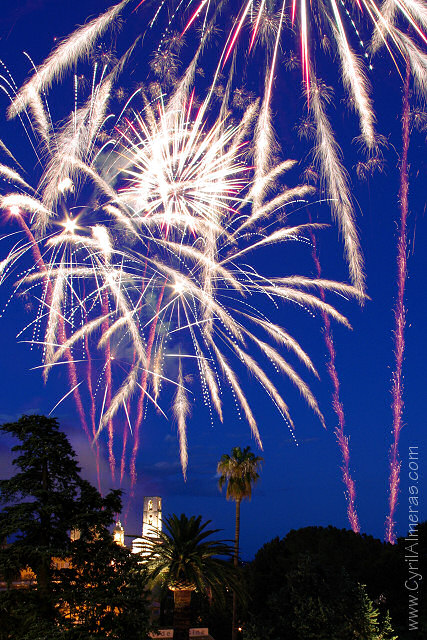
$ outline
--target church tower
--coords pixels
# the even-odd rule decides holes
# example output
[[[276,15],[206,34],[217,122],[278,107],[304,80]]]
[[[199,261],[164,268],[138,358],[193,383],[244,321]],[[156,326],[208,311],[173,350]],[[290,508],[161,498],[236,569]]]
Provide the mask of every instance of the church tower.
[[[144,497],[143,514],[142,537],[157,537],[157,533],[162,530],[162,512],[161,497]]]
[[[143,506],[142,537],[132,540],[132,553],[140,553],[144,554],[144,543],[147,538],[157,538],[159,533],[162,529],[162,499],[157,496],[150,496],[148,497],[144,497]]]

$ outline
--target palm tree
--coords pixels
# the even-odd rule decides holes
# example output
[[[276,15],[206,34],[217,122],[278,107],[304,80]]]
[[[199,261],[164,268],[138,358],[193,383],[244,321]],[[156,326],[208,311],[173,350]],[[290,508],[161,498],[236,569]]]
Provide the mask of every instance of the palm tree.
[[[235,591],[238,586],[237,573],[235,567],[224,559],[218,558],[220,556],[232,557],[233,549],[230,545],[223,541],[207,539],[211,535],[217,533],[219,529],[211,530],[206,528],[211,521],[201,522],[202,516],[187,518],[184,513],[179,517],[174,514],[164,520],[164,530],[159,532],[157,540],[146,540],[146,548],[149,554],[145,559],[148,566],[150,578],[154,582],[158,580],[174,594],[174,619],[173,623],[175,640],[188,640],[191,620],[191,593],[197,591],[223,599],[227,586]]]
[[[240,529],[240,504],[243,499],[251,499],[252,491],[252,487],[259,478],[259,473],[263,458],[255,455],[247,445],[242,452],[241,447],[233,447],[231,455],[223,454],[217,467],[217,471],[220,475],[219,482],[220,491],[226,483],[227,484],[226,495],[227,500],[234,500],[236,504],[235,535],[234,560],[235,568],[238,564]],[[236,593],[233,593],[232,639],[235,640],[236,636]]]

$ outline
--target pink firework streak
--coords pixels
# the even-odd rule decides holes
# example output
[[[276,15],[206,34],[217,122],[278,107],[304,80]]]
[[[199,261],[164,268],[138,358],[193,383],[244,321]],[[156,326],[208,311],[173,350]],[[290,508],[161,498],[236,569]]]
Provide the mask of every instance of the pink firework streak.
[[[131,485],[131,499],[134,495],[134,491],[137,477],[136,466],[136,458],[139,447],[139,432],[142,421],[144,408],[144,400],[148,379],[148,371],[155,335],[158,319],[158,317],[166,284],[165,282],[160,292],[156,307],[156,313],[151,324],[147,345],[147,366],[142,373],[141,388],[138,404],[138,413],[134,429],[134,441],[130,465]]]
[[[329,318],[324,312],[321,313],[324,325],[324,338],[329,356],[329,361],[327,365],[328,372],[333,386],[332,405],[335,413],[338,419],[338,426],[335,430],[335,434],[342,456],[343,463],[341,468],[343,481],[346,488],[347,513],[351,528],[356,533],[360,533],[360,526],[355,503],[356,495],[355,484],[350,472],[350,461],[349,440],[344,431],[345,427],[345,418],[343,406],[340,399],[340,384],[336,366],[336,357],[331,326]],[[317,277],[321,278],[321,267],[316,248],[316,240],[314,234],[310,231],[313,248],[312,256],[316,267]],[[320,294],[323,301],[325,300],[324,290],[320,290]]]
[[[402,154],[399,197],[400,201],[400,224],[397,259],[398,289],[394,313],[395,317],[395,329],[394,333],[395,351],[395,369],[392,380],[393,441],[390,449],[389,502],[389,514],[386,519],[385,540],[393,545],[396,541],[394,517],[397,504],[400,480],[400,464],[398,448],[400,433],[403,426],[402,417],[404,403],[403,398],[403,362],[405,347],[405,339],[404,332],[406,323],[404,300],[407,272],[407,228],[408,206],[409,177],[408,166],[409,132],[410,107],[409,100],[410,68],[407,62],[403,98],[402,123]]]
[[[126,404],[126,413],[127,423],[124,427],[122,447],[121,461],[120,466],[120,488],[122,485],[125,471],[126,455],[127,444],[128,436],[128,430],[132,430],[131,429],[129,417],[131,410],[131,403],[129,398]],[[134,351],[132,369],[135,365],[136,358],[136,354]]]
[[[99,441],[96,437],[96,422],[95,418],[96,414],[94,394],[93,395],[92,374],[92,359],[89,348],[88,334],[85,334],[84,339],[87,362],[87,382],[90,401],[90,407],[89,412],[92,429],[93,441],[95,445],[96,464],[98,489],[101,494],[100,464],[100,456]],[[85,321],[87,324],[87,318],[86,307],[84,301],[84,295],[82,304]]]
[[[34,259],[39,271],[44,274],[44,280],[46,288],[46,303],[49,308],[53,295],[52,286],[48,272],[37,243],[31,231],[27,225],[22,215],[20,213],[15,216],[30,242]],[[71,351],[68,347],[63,353],[68,363],[70,385],[73,390],[73,395],[82,426],[90,442],[91,438],[86,420],[80,393],[78,389],[78,385],[76,368]],[[59,333],[58,339],[60,344],[64,344],[67,339],[65,325],[60,315],[58,319]]]
[[[128,425],[124,425],[124,429],[122,447],[122,451],[120,469],[120,487],[122,486],[125,470],[126,450],[127,446],[128,432]],[[130,406],[130,402],[128,400],[127,406],[127,410],[129,414]]]
[[[106,345],[105,354],[105,369],[106,389],[105,408],[108,409],[111,403],[112,391],[111,353],[110,341],[108,338]],[[109,461],[112,480],[115,481],[115,459],[113,447],[114,441],[113,421],[110,419],[108,423],[108,441]],[[108,316],[109,312],[109,307],[108,300],[105,290],[102,293],[102,311],[103,315]],[[102,323],[102,332],[105,333],[109,327],[109,322],[108,318]]]

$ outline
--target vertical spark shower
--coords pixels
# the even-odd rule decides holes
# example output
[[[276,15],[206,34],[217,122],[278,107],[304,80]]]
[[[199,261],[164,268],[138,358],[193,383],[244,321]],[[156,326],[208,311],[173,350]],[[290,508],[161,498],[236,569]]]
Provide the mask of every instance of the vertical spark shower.
[[[150,329],[147,343],[146,354],[146,368],[143,370],[138,403],[138,411],[133,433],[134,441],[130,464],[131,492],[131,497],[133,497],[137,479],[136,460],[139,449],[140,441],[140,430],[147,401],[146,396],[148,380],[148,375],[152,358],[152,351],[156,333],[156,329],[159,318],[166,282],[160,291],[157,303],[154,316],[150,324]]]
[[[322,313],[322,318],[324,326],[323,333],[326,347],[327,347],[329,358],[327,365],[328,372],[333,386],[332,405],[335,413],[338,419],[338,426],[335,430],[335,435],[341,452],[343,465],[341,466],[343,483],[346,488],[347,514],[348,519],[352,530],[356,533],[360,532],[360,526],[356,508],[356,491],[355,484],[350,471],[350,461],[349,440],[345,433],[345,418],[344,409],[340,397],[340,384],[336,366],[336,355],[333,338],[331,324],[329,318],[326,314]],[[321,266],[316,247],[316,239],[313,233],[310,233],[313,248],[312,254],[315,265],[318,279],[321,277]],[[324,293],[321,291],[322,299],[324,299]]]
[[[400,462],[398,449],[400,434],[403,424],[403,366],[405,347],[405,292],[407,273],[407,229],[408,207],[409,178],[408,155],[410,135],[409,129],[410,111],[409,97],[410,77],[410,66],[407,62],[403,94],[402,125],[402,156],[400,170],[400,189],[399,193],[400,209],[400,223],[397,252],[397,283],[398,287],[397,296],[394,312],[395,322],[394,338],[395,356],[395,368],[392,380],[392,404],[393,424],[392,431],[393,441],[390,448],[389,503],[389,513],[386,519],[385,541],[395,543],[396,539],[394,518],[397,504],[400,480]]]
[[[37,270],[42,274],[45,290],[45,303],[48,307],[52,304],[52,300],[54,293],[51,281],[50,281],[48,269],[43,258],[38,244],[33,234],[27,224],[23,216],[23,211],[19,211],[14,216],[20,226],[23,230],[29,241]],[[76,366],[71,352],[69,348],[65,348],[64,353],[67,363],[70,384],[76,405],[82,427],[90,443],[91,440],[90,433],[88,428],[83,405],[79,389],[79,384],[76,370]],[[64,345],[67,340],[66,330],[63,318],[58,314],[56,314],[57,330],[57,339],[60,345]]]

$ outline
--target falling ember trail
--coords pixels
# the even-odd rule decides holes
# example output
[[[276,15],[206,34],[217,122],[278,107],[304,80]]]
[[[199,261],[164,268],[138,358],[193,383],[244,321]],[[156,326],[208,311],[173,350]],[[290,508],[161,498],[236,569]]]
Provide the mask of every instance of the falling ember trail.
[[[46,301],[48,308],[51,303],[53,293],[52,286],[46,266],[37,243],[30,229],[26,223],[22,215],[18,214],[16,217],[18,222],[28,238],[30,242],[34,259],[39,271],[44,274],[44,279],[47,295]],[[90,442],[91,438],[85,416],[83,405],[78,387],[77,373],[76,368],[71,351],[68,347],[63,353],[68,363],[70,385],[73,390],[73,394],[82,426]],[[67,339],[66,332],[63,320],[60,315],[58,319],[59,331],[58,340],[63,345]]]
[[[86,333],[84,338],[85,344],[85,349],[87,360],[87,383],[90,400],[90,407],[89,411],[92,429],[93,439],[95,443],[96,466],[98,489],[101,494],[100,464],[100,456],[99,441],[96,437],[96,428],[95,417],[96,413],[95,406],[95,400],[93,392],[92,377],[92,358],[89,347],[88,335]],[[87,322],[87,313],[83,295],[83,300],[82,305],[85,322]]]
[[[112,376],[111,367],[111,353],[110,340],[108,339],[106,343],[105,356],[105,375],[107,388],[106,403],[106,408],[109,409],[111,402]],[[108,423],[108,441],[109,461],[112,481],[115,482],[115,459],[113,447],[114,442],[113,441],[114,434],[113,427],[113,422],[111,418]],[[109,311],[109,307],[107,295],[104,290],[102,293],[102,311],[103,315],[108,316]],[[105,333],[109,327],[108,317],[102,324],[102,332]]]
[[[143,372],[142,377],[140,393],[138,404],[138,413],[134,429],[134,441],[130,465],[131,487],[130,497],[126,514],[126,519],[128,514],[130,503],[133,497],[137,478],[136,465],[136,458],[139,447],[139,432],[143,417],[145,390],[146,392],[148,377],[148,371],[155,334],[157,324],[162,301],[166,284],[165,282],[160,292],[156,307],[156,313],[151,324],[147,345],[146,356],[146,361],[147,365]]]
[[[121,459],[120,466],[120,488],[123,482],[125,472],[126,458],[126,454],[128,435],[128,431],[130,428],[129,424],[125,424],[124,428]],[[130,399],[129,398],[126,404],[127,419],[131,412]],[[134,367],[136,362],[136,353],[134,352],[133,358],[132,367]]]
[[[120,486],[121,488],[123,482],[125,470],[126,453],[128,434],[128,428],[129,428],[127,424],[124,424],[124,431],[123,436],[122,451],[120,469]],[[129,414],[130,404],[128,401],[127,408]]]
[[[351,528],[356,533],[360,533],[360,526],[355,503],[356,495],[355,484],[350,472],[350,461],[349,440],[344,431],[345,427],[345,418],[343,406],[340,397],[340,384],[335,362],[336,357],[330,321],[328,316],[323,310],[321,314],[324,325],[324,338],[329,356],[329,361],[327,365],[329,375],[333,386],[332,405],[335,413],[338,419],[338,426],[335,430],[335,434],[342,456],[342,478],[346,488],[347,514]],[[321,267],[316,248],[316,238],[312,231],[310,231],[311,239],[313,247],[312,255],[316,267],[317,277],[321,278]],[[323,301],[325,300],[325,295],[322,289],[320,293]]]
[[[402,428],[403,398],[403,360],[405,348],[405,341],[404,332],[406,319],[404,301],[407,272],[407,226],[409,179],[408,162],[410,109],[409,100],[410,67],[407,61],[403,98],[402,127],[402,156],[400,178],[400,189],[399,196],[401,217],[398,243],[397,262],[398,287],[397,298],[394,311],[395,319],[394,341],[395,345],[395,369],[392,380],[393,441],[389,451],[390,464],[389,487],[389,514],[386,519],[385,541],[394,544],[396,540],[394,516],[396,508],[400,481],[400,463],[398,449],[400,434]]]

